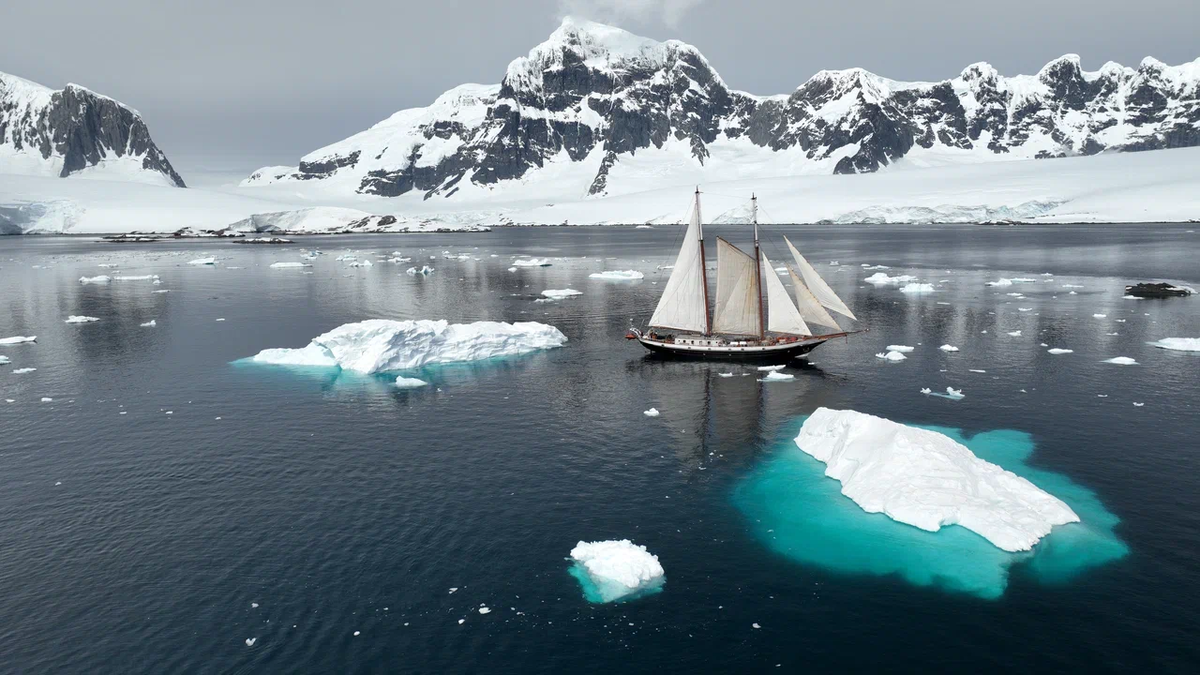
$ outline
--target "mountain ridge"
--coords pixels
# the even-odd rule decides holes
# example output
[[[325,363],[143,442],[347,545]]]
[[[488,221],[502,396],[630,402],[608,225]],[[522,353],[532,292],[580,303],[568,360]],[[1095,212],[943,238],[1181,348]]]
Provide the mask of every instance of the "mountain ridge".
[[[186,187],[182,179],[153,140],[138,111],[114,99],[71,82],[57,91],[18,76],[0,72],[0,172],[66,177],[84,175]]]

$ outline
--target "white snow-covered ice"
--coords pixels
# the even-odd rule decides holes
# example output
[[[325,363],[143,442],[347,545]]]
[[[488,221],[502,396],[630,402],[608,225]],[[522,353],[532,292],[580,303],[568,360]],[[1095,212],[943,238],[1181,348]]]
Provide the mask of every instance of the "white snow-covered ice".
[[[312,267],[310,264],[299,262],[275,262],[270,265],[270,268],[279,269],[286,269]]]
[[[582,295],[582,292],[574,289],[566,288],[568,289],[548,289],[543,291],[542,295],[546,298],[555,300],[569,297]]]
[[[888,345],[885,349],[885,351],[891,351],[903,353],[909,353],[915,351],[915,347],[906,345]]]
[[[79,315],[69,315],[65,322],[69,324],[76,324],[96,322],[100,320],[99,318],[95,317]]]
[[[433,364],[474,361],[559,347],[567,342],[567,337],[554,326],[535,322],[510,323],[483,321],[466,324],[451,324],[444,320],[410,320],[400,321],[376,319],[342,325],[313,339],[308,346],[299,348],[265,349],[251,359],[256,362],[279,365],[335,367],[366,374],[411,369]]]
[[[579,541],[570,553],[570,558],[580,565],[590,579],[603,602],[612,602],[661,585],[665,572],[657,557],[649,552],[645,546],[633,544],[629,539],[592,542]]]
[[[84,284],[106,284],[110,283],[112,279],[109,275],[97,275],[99,276],[89,277],[84,276],[79,278],[79,283]]]
[[[803,451],[827,465],[825,475],[842,482],[842,492],[869,513],[882,513],[897,521],[930,531],[957,524],[975,532],[1005,551],[1028,551],[1055,526],[1079,521],[1077,514],[1064,503],[1027,480],[975,456],[969,449],[941,433],[908,426],[852,410],[839,411],[821,407],[806,420],[794,443]]]
[[[768,382],[778,382],[795,380],[794,374],[779,372],[781,371],[770,371],[759,381]]]
[[[1163,349],[1178,351],[1200,351],[1200,338],[1176,337],[1170,337],[1147,343],[1150,345]]]
[[[1116,357],[1104,360],[1104,363],[1119,365],[1138,365],[1138,362],[1133,358],[1120,356],[1122,357]]]
[[[898,351],[888,351],[875,354],[877,358],[892,362],[897,362],[905,360],[907,357],[902,353]]]
[[[1075,350],[1064,348],[1051,348],[1046,351],[1050,354],[1054,355],[1071,354]]]
[[[188,265],[203,266],[215,265],[216,261],[215,257],[204,257],[189,261]]]
[[[612,280],[619,281],[644,279],[644,273],[634,270],[611,270],[609,271],[600,272],[590,274],[588,278],[606,280]]]
[[[540,259],[536,258],[522,258],[513,261],[512,265],[516,267],[533,267],[550,266],[551,264],[549,258],[544,258]]]
[[[890,276],[882,272],[878,272],[863,279],[863,281],[874,285],[898,285],[902,283],[915,282],[917,277],[910,275],[904,275]]]
[[[10,345],[34,342],[36,341],[36,336],[11,336],[13,337],[0,338],[0,345]]]
[[[652,407],[642,413],[648,417],[657,417],[661,414],[656,408]]]
[[[947,344],[942,344],[938,349],[944,352],[958,352],[960,348]]]
[[[413,378],[401,376],[395,380],[394,385],[395,387],[404,389],[413,388],[418,388],[428,386],[429,383],[418,378]]]
[[[929,283],[908,283],[899,289],[901,293],[918,294],[935,292],[935,289],[933,285]]]

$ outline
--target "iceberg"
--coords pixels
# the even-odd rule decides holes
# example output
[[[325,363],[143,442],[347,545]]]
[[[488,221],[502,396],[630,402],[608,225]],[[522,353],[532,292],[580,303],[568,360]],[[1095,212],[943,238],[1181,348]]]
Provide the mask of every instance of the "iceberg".
[[[908,353],[915,351],[915,347],[904,345],[888,345],[885,349],[885,351],[893,352]]]
[[[415,267],[411,267],[406,270],[406,273],[411,276],[414,276],[418,274],[424,275],[426,276],[434,272],[434,268],[433,268],[426,265],[419,269],[419,270]]]
[[[1055,526],[1081,521],[1069,506],[1025,479],[979,458],[952,438],[934,431],[912,427],[855,411],[818,408],[805,422],[794,442],[801,450],[826,464],[826,475],[842,483],[842,492],[868,513],[883,513],[894,520],[936,533],[944,525],[959,525],[975,532],[1005,552],[1028,551]]]
[[[1073,353],[1073,349],[1059,348],[1051,348],[1046,351],[1050,354],[1055,355],[1068,354]]]
[[[92,277],[79,277],[79,283],[84,284],[107,284],[111,282],[111,277],[107,275],[100,275]]]
[[[395,380],[394,385],[395,387],[404,389],[417,388],[428,386],[429,383],[423,380],[416,378],[412,378],[401,376]]]
[[[1134,359],[1130,357],[1115,357],[1102,361],[1105,363],[1119,365],[1138,365],[1138,362]]]
[[[574,289],[566,288],[568,289],[548,289],[543,291],[542,294],[545,298],[553,300],[562,299],[568,297],[582,295],[582,292]]]
[[[660,591],[665,579],[665,572],[656,556],[648,552],[645,546],[636,545],[627,539],[618,541],[580,542],[571,550],[570,557],[574,562],[570,573],[581,582],[586,599],[594,603],[612,602]]]
[[[965,397],[961,389],[956,390],[948,386],[946,389],[946,397],[954,399],[961,399]]]
[[[1200,351],[1200,338],[1169,337],[1152,342],[1148,342],[1149,345],[1163,349],[1179,351]],[[0,340],[0,344],[4,343]]]
[[[539,258],[526,258],[524,259],[518,259],[513,261],[512,265],[518,267],[529,267],[550,266],[551,264],[549,258],[537,259]]]
[[[2,365],[9,364],[11,361],[8,356],[0,355],[0,365]]]
[[[147,322],[145,322],[140,324],[140,327],[156,327],[156,320],[151,320]]]
[[[10,345],[33,342],[36,342],[36,336],[11,336],[13,337],[0,338],[0,345]]]
[[[786,381],[794,380],[795,376],[789,373],[783,373],[779,371],[770,371],[759,381],[765,382]]]
[[[160,277],[157,275],[116,275],[111,278],[117,281],[136,281],[153,280],[157,281]]]
[[[784,365],[770,365],[766,366],[760,366],[756,368],[759,371],[777,371],[781,370],[787,366]]]
[[[11,370],[12,374],[24,374],[36,371],[38,368],[30,367],[23,368],[19,368],[12,371]]]
[[[909,283],[899,289],[903,293],[928,293],[936,291],[931,283]]]
[[[270,265],[270,268],[277,269],[286,269],[310,267],[312,266],[310,264],[298,262],[275,262]]]
[[[882,272],[876,272],[876,273],[864,279],[864,282],[876,285],[897,285],[901,283],[912,282],[916,281],[917,277],[910,275],[904,275],[890,276]]]
[[[466,324],[451,324],[444,320],[369,320],[340,326],[313,339],[308,346],[297,349],[266,349],[251,358],[253,362],[277,365],[323,367],[335,367],[365,374],[413,369],[428,365],[474,361],[559,347],[567,342],[567,337],[554,326],[535,322],[510,323],[483,321]]]
[[[944,344],[938,349],[944,352],[955,352],[959,351],[959,348],[948,344]]]
[[[1003,287],[1012,286],[1014,282],[1010,279],[1005,278],[1001,278],[995,281],[987,282],[986,281],[986,285],[994,287]]]
[[[889,351],[885,353],[877,353],[875,357],[891,362],[897,362],[906,360],[904,354],[898,351]]]
[[[589,278],[595,279],[620,281],[627,280],[637,280],[645,278],[642,272],[631,270],[611,270],[608,271],[589,274]]]
[[[203,257],[205,258],[193,259],[186,264],[199,266],[204,265],[215,265],[216,261],[215,257]]]
[[[1017,330],[1005,333],[1009,336],[1013,337],[1017,337],[1021,336],[1022,332],[1021,330]]]
[[[99,321],[100,319],[96,317],[77,315],[69,315],[65,322],[69,324],[75,324],[95,322]]]
[[[643,412],[646,417],[657,417],[661,414],[657,409],[653,407]]]

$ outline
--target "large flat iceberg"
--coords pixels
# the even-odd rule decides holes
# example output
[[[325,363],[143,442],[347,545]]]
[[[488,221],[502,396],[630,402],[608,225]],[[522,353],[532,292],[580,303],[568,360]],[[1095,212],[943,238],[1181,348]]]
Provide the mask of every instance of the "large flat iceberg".
[[[1200,351],[1200,338],[1174,337],[1168,337],[1147,344],[1163,349],[1179,351]]]
[[[1027,480],[975,456],[969,449],[939,432],[911,427],[862,413],[819,408],[806,420],[794,443],[803,451],[827,465],[825,474],[842,482],[842,492],[869,513],[883,513],[893,519],[931,532],[955,523],[977,533],[999,548],[1008,551],[1029,551],[1052,527],[1081,520],[1069,506]]]
[[[610,541],[580,542],[571,550],[571,559],[576,562],[571,572],[583,585],[586,598],[592,602],[612,602],[660,590],[664,580],[664,570],[656,556],[648,552],[645,546],[635,545],[629,540]]]
[[[511,323],[483,321],[466,324],[451,324],[444,320],[368,320],[340,326],[313,339],[308,346],[297,349],[265,349],[251,359],[255,362],[278,365],[332,367],[368,374],[413,369],[428,365],[482,360],[495,357],[515,355],[562,346],[568,338],[555,327],[537,322],[521,322]]]

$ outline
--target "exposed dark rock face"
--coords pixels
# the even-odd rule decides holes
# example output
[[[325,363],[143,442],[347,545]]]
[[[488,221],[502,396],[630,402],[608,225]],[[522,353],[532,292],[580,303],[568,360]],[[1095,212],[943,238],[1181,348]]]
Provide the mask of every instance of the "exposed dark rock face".
[[[552,163],[587,162],[593,178],[579,189],[596,196],[609,190],[623,160],[641,153],[681,152],[701,166],[707,166],[716,145],[762,162],[773,153],[789,153],[792,165],[810,162],[827,173],[874,172],[910,155],[915,150],[954,153],[978,161],[993,153],[1019,158],[1043,158],[1200,145],[1200,82],[1149,58],[1137,70],[1109,64],[1096,73],[1083,72],[1077,57],[1065,56],[1050,63],[1035,76],[1001,77],[989,64],[972,64],[954,79],[935,83],[904,83],[887,80],[860,69],[820,72],[788,96],[757,97],[730,89],[696,48],[674,41],[655,43],[597,24],[567,21],[544,43],[510,65],[501,83],[492,87],[465,85],[444,95],[429,108],[403,112],[368,131],[310,155],[296,169],[260,170],[247,183],[317,179],[345,173],[360,192],[393,197],[416,191],[426,197],[450,197],[466,186],[489,189],[527,178]]]
[[[60,176],[65,177],[109,159],[128,157],[140,160],[141,170],[163,174],[174,186],[185,187],[184,182],[152,139],[146,126],[136,111],[112,99],[72,84],[59,91],[53,91],[0,72],[0,145],[8,146],[10,151],[27,155],[31,159],[39,158],[48,163],[61,160]]]
[[[1126,295],[1142,298],[1154,298],[1187,297],[1193,293],[1190,289],[1183,287],[1179,287],[1166,283],[1152,283],[1144,282],[1126,286]]]

